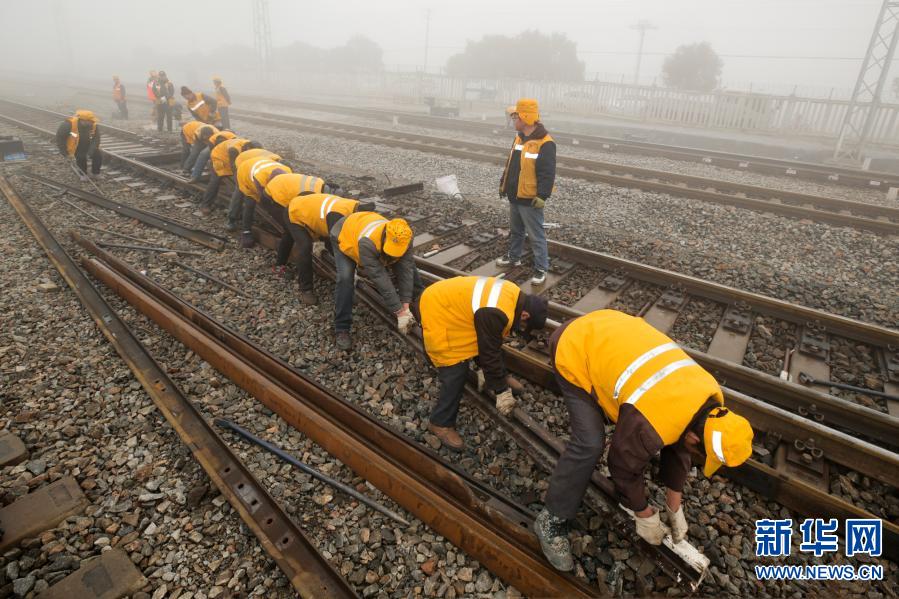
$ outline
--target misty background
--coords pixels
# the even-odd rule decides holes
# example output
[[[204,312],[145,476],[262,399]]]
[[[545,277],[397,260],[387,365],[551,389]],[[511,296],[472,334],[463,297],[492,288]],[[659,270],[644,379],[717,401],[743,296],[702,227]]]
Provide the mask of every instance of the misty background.
[[[882,1],[876,0],[557,0],[553,2],[470,0],[431,4],[412,0],[311,2],[269,0],[273,56],[276,63],[331,60],[348,43],[368,59],[359,68],[444,73],[451,57],[464,51],[467,43],[495,34],[513,37],[532,29],[545,34],[562,33],[575,44],[577,58],[584,63],[584,79],[632,83],[640,33],[632,27],[640,20],[648,20],[654,28],[647,29],[639,83],[662,85],[661,71],[664,61],[681,45],[707,41],[723,62],[719,88],[824,97],[847,97],[851,92]],[[17,2],[0,2],[0,70],[10,73],[61,75],[70,78],[104,79],[116,72],[127,82],[143,81],[148,69],[164,68],[176,83],[208,86],[213,73],[229,79],[239,63],[254,64],[252,2],[248,0],[211,0],[132,2],[117,0],[36,0]],[[888,85],[883,100],[896,101]]]

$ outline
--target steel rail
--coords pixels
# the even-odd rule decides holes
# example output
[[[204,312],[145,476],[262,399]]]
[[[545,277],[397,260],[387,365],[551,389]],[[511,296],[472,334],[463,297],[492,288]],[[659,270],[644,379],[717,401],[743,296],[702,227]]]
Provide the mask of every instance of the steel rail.
[[[435,488],[431,481],[408,467],[381,447],[372,445],[360,432],[329,414],[312,408],[313,403],[327,401],[329,392],[294,372],[292,380],[299,386],[288,386],[265,371],[274,365],[260,352],[254,352],[252,359],[236,352],[216,334],[209,333],[192,320],[202,315],[192,308],[193,318],[188,318],[134,282],[141,277],[138,272],[125,276],[96,258],[84,261],[88,271],[209,363],[357,473],[501,578],[529,595],[585,597],[596,595],[597,590],[555,570],[546,563],[535,541],[519,522],[513,523],[503,518],[502,512],[483,501],[453,472],[431,460],[424,468],[443,481],[444,487]],[[244,350],[252,347],[253,343],[243,340]],[[301,395],[309,401],[303,403],[297,396]]]
[[[557,175],[662,193],[765,212],[780,214],[843,226],[850,226],[884,234],[899,234],[899,209],[845,200],[733,183],[717,180],[568,157],[560,157],[556,171]],[[236,118],[263,125],[284,127],[326,135],[335,135],[369,143],[444,155],[501,165],[506,162],[506,150],[497,146],[339,123],[331,123],[288,115],[242,110],[232,114]],[[832,212],[783,202],[793,202],[831,208]],[[841,210],[867,215],[842,214]],[[775,200],[750,198],[749,194]]]
[[[216,434],[191,401],[186,398],[177,386],[75,264],[39,218],[19,196],[4,177],[0,174],[0,190],[22,219],[59,272],[90,314],[98,327],[128,366],[170,424],[216,486],[228,500],[301,596],[308,598],[325,596],[356,597],[356,593],[328,562],[321,556],[301,531],[247,468]]]

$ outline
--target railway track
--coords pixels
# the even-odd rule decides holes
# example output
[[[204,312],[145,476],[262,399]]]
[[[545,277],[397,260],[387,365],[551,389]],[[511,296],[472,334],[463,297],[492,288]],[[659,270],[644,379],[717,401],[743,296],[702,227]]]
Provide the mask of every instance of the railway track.
[[[745,384],[763,385],[750,393],[783,404],[801,415],[766,408],[750,397],[742,399],[739,392],[729,391],[728,401],[749,412],[754,426],[765,433],[764,445],[757,448],[760,459],[746,472],[732,474],[737,479],[803,514],[815,509],[817,514],[863,515],[864,511],[827,494],[827,472],[835,463],[847,468],[870,472],[871,477],[896,485],[896,455],[831,431],[820,423],[849,430],[869,438],[877,438],[886,445],[895,445],[896,419],[867,409],[853,414],[852,410],[861,408],[797,385],[765,379],[756,372],[744,368]],[[552,306],[558,319],[601,306],[596,304],[637,281],[652,282],[667,291],[671,284],[669,273],[634,263],[624,266],[612,258],[554,243],[554,254],[568,263],[547,282],[548,291],[588,265],[626,280],[615,289],[599,286],[589,292],[590,303]],[[476,235],[472,224],[421,232],[414,241],[419,248],[438,246],[439,251],[419,260],[420,267],[436,277],[460,273],[450,266],[485,245],[484,238],[470,239]],[[693,279],[679,281],[682,296],[679,302],[671,299],[643,313],[648,319],[665,317],[673,322],[690,297],[709,297],[723,304],[732,303],[739,291]],[[831,314],[809,314],[808,309],[757,296],[740,298],[749,308],[749,321],[756,314],[773,314],[780,318],[799,320],[812,316],[829,319]],[[548,383],[539,348],[529,347],[518,350],[509,349],[509,365],[537,382]],[[888,345],[895,332],[835,317],[827,323],[852,338],[865,335],[868,342]],[[123,163],[175,185],[191,189],[184,180],[160,167],[145,165],[134,159],[126,159]],[[708,359],[711,365],[726,366],[728,361],[715,355],[705,358],[697,352],[691,352],[695,359]],[[895,548],[897,530],[886,522],[885,533],[891,547]],[[728,337],[718,345],[745,347],[742,340]],[[485,275],[488,262],[469,270]],[[443,243],[451,234],[459,238],[456,243]],[[738,333],[722,323],[718,327],[731,334]],[[419,232],[428,219],[422,218],[415,227]],[[733,369],[729,376],[736,377],[742,370]],[[715,373],[729,385],[734,381]],[[857,423],[846,426],[855,417]]]

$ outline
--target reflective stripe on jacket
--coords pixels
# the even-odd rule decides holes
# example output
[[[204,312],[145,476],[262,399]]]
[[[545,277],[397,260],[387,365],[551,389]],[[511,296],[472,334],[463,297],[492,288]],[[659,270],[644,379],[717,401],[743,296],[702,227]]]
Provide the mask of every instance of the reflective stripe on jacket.
[[[381,252],[383,237],[383,232],[388,220],[376,212],[357,212],[345,217],[338,239],[339,250],[360,265],[359,242],[364,238],[368,238],[374,245],[377,251]]]
[[[236,180],[240,191],[246,196],[251,198],[257,202],[260,202],[260,189],[264,189],[274,171],[279,170],[289,174],[292,171],[288,167],[274,160],[264,157],[257,157],[242,162],[238,169]]]
[[[475,313],[482,308],[499,308],[509,320],[502,333],[503,338],[510,333],[515,317],[515,310],[521,291],[519,287],[510,281],[491,277],[464,276],[447,279],[430,285],[421,296],[420,305],[424,344],[429,357],[436,367],[451,366],[478,355],[478,342],[475,324]]]
[[[265,189],[267,195],[276,203],[282,206],[286,207],[290,204],[291,200],[301,194],[320,193],[325,184],[323,179],[311,175],[307,175],[296,173],[277,177]]]
[[[233,138],[216,145],[212,148],[210,155],[212,166],[216,173],[220,177],[229,176],[233,174],[231,168],[229,152],[231,148],[242,149],[244,145],[250,142],[250,140],[241,138]],[[222,135],[229,132],[221,132],[217,135]]]
[[[560,336],[555,351],[554,368],[565,380],[595,396],[603,410],[612,422],[617,422],[621,405],[631,404],[646,418],[667,446],[676,442],[699,409],[710,398],[714,398],[723,405],[723,395],[715,378],[697,364],[672,340],[641,319],[613,310],[600,310],[585,315],[570,322]]]
[[[290,200],[288,207],[289,222],[305,227],[316,238],[323,239],[328,237],[327,216],[331,213],[337,213],[347,217],[355,211],[359,203],[359,201],[321,193],[301,196],[297,195]],[[273,180],[266,189],[267,193],[270,187],[289,175],[284,175]]]

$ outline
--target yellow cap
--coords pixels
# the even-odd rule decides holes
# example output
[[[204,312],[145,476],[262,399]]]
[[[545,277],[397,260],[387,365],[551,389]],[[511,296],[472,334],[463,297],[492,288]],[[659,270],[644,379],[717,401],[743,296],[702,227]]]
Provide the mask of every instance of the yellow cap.
[[[399,258],[405,254],[412,239],[412,231],[407,222],[403,219],[393,219],[386,224],[386,235],[383,247],[384,253],[395,258]]]
[[[736,467],[745,462],[752,455],[752,447],[753,431],[748,420],[724,407],[719,407],[711,410],[707,418],[704,429],[704,443],[706,454],[704,473],[706,477],[710,477],[723,465],[730,467]]]
[[[80,120],[85,120],[92,121],[96,122],[98,119],[92,111],[84,109],[79,109],[75,111],[75,116]]]
[[[219,76],[213,76],[212,79],[213,82],[221,82],[222,80],[223,79]]]
[[[513,105],[511,105],[506,107],[505,112],[506,116],[510,116],[516,112],[516,107]]]
[[[539,110],[537,101],[535,99],[527,98],[518,99],[514,112],[518,113],[519,118],[528,125],[532,125],[539,120]]]

